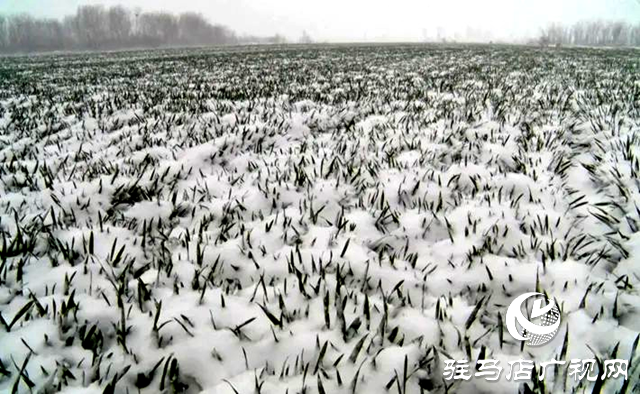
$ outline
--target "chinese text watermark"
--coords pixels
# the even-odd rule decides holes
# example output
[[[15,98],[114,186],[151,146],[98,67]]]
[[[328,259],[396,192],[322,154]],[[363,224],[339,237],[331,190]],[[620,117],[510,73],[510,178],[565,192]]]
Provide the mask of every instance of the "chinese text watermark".
[[[522,359],[508,362],[509,366],[504,369],[500,364],[499,360],[487,359],[488,360],[478,360],[473,376],[471,370],[471,366],[468,360],[445,360],[443,375],[446,380],[469,380],[473,377],[480,378],[490,381],[496,381],[500,379],[502,373],[506,371],[506,380],[511,381],[531,380],[533,369],[539,366],[538,380],[544,380],[548,366],[564,366],[568,362],[555,360],[542,362],[537,365],[531,360]],[[596,359],[571,359],[568,363],[568,377],[577,381],[585,379],[592,381],[618,378],[622,376],[627,380],[628,360],[619,359],[605,360],[603,364],[603,370],[601,376],[596,370]]]

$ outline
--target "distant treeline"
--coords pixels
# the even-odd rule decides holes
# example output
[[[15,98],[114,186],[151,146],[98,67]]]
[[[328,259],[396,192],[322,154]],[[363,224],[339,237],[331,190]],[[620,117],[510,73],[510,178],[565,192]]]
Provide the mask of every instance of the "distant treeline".
[[[582,21],[570,26],[559,24],[552,24],[543,30],[540,36],[540,43],[544,45],[573,45],[596,46],[640,46],[640,23],[633,25],[620,21]]]
[[[62,20],[43,18],[35,18],[26,14],[11,16],[0,15],[0,53],[32,52],[66,50],[96,50],[170,46],[188,46],[247,43],[284,43],[284,38],[278,35],[271,37],[240,37],[232,30],[222,25],[212,24],[200,14],[190,12],[177,15],[164,12],[145,12],[133,11],[121,6],[107,8],[100,6],[80,6],[75,14],[66,17]]]

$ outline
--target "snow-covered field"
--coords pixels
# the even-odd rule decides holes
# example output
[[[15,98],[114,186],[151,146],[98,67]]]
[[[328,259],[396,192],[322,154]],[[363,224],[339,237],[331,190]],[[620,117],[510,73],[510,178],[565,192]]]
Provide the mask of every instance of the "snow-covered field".
[[[639,349],[632,353],[640,327],[640,65],[638,52],[497,47],[381,46],[215,49],[5,58],[0,61],[0,227],[2,234],[0,274],[0,392],[127,393],[392,393],[639,392]],[[498,359],[504,365],[513,360],[631,359],[626,387],[623,379],[575,383],[562,368],[547,371],[544,381],[443,380],[444,359]],[[529,291],[542,291],[559,303],[563,324],[555,339],[544,347],[527,347],[510,336],[504,326],[505,310],[514,297]]]

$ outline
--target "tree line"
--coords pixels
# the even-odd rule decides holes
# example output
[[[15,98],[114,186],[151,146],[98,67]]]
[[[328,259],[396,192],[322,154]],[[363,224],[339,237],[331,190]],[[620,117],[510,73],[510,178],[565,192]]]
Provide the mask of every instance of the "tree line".
[[[133,11],[121,6],[114,6],[107,8],[97,5],[79,6],[74,15],[69,15],[61,20],[49,18],[38,18],[25,14],[10,16],[0,15],[0,53],[32,52],[66,50],[102,50],[132,48],[143,48],[167,46],[191,46],[248,43],[281,43],[286,40],[280,35],[269,37],[240,37],[226,26],[211,23],[199,13],[188,12],[177,15],[165,12],[147,12]]]
[[[621,21],[607,21],[598,20],[594,21],[581,21],[569,26],[556,23],[550,25],[543,29],[540,35],[539,42],[544,45],[573,45],[596,46],[640,46],[640,23],[634,25]]]
[[[122,6],[113,6],[108,8],[98,5],[79,6],[74,15],[69,15],[61,20],[49,18],[36,18],[27,14],[8,16],[0,15],[0,53],[11,53],[68,50],[99,50],[160,47],[165,46],[190,46],[253,43],[285,43],[286,39],[279,35],[269,37],[239,36],[231,29],[223,25],[210,23],[205,17],[198,13],[188,12],[177,15],[165,12],[144,12],[128,9]],[[548,26],[542,30],[537,40],[541,45],[629,46],[640,46],[640,23],[634,25],[620,21],[582,21],[569,26],[557,23]],[[313,42],[305,31],[299,42],[304,43]]]

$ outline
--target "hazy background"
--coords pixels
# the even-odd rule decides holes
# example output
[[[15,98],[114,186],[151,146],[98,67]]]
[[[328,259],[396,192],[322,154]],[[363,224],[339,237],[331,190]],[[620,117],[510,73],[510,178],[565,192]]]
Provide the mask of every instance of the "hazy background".
[[[59,18],[75,13],[78,6],[100,4],[106,6],[123,5],[130,9],[139,8],[144,11],[168,11],[176,14],[191,11],[199,12],[212,23],[225,25],[240,35],[269,36],[281,34],[291,41],[298,41],[305,30],[316,41],[419,41],[448,39],[482,41],[518,41],[538,35],[541,28],[555,22],[570,25],[579,21],[608,20],[624,21],[635,24],[640,23],[640,0],[449,0],[445,1],[423,0],[330,0],[316,1],[294,0],[190,0],[168,1],[144,0],[0,0],[0,14],[9,15],[28,13],[36,17]]]

